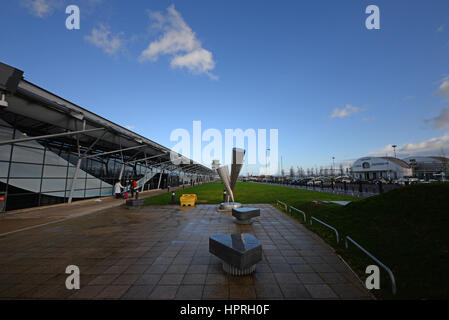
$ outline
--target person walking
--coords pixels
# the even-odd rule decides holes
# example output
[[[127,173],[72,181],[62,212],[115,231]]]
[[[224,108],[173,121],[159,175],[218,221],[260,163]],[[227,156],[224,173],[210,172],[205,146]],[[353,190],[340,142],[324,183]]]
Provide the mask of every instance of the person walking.
[[[121,198],[122,189],[124,189],[124,187],[122,185],[120,179],[119,182],[118,180],[114,186],[114,192],[116,199],[117,199]]]
[[[131,191],[131,197],[134,198],[134,193],[137,192],[137,182],[133,179],[132,178],[130,187]]]

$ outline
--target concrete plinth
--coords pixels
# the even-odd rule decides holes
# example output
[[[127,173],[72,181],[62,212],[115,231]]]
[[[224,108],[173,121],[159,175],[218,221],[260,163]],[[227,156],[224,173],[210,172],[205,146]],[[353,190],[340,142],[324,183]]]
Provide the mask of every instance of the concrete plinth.
[[[218,208],[219,211],[232,211],[232,209],[237,208],[241,208],[242,206],[242,204],[241,203],[233,202],[224,202],[220,204]]]
[[[235,267],[225,262],[222,263],[223,271],[226,273],[235,276],[243,276],[252,274],[256,269],[256,265],[253,265],[247,268],[242,269],[238,268]]]
[[[244,208],[233,208],[232,211],[232,215],[236,218],[234,222],[238,224],[246,225],[251,224],[252,224],[252,218],[260,216],[260,209],[258,208],[250,208],[246,207]]]
[[[262,245],[252,234],[218,234],[209,237],[209,252],[220,258],[223,262],[223,270],[232,275],[247,275],[255,271],[256,264],[262,260]]]

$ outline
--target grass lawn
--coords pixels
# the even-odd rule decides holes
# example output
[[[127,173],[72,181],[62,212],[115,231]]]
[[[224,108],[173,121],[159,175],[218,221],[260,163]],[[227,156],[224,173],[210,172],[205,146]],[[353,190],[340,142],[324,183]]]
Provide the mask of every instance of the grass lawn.
[[[273,203],[277,200],[283,201],[293,205],[303,205],[313,200],[358,200],[352,197],[304,190],[268,185],[246,182],[238,182],[234,191],[234,197],[237,202],[244,203]],[[184,193],[193,193],[197,195],[200,204],[218,204],[223,202],[223,193],[224,187],[221,182],[205,184],[176,191],[175,198],[178,205],[180,196]],[[164,194],[146,199],[146,205],[168,205],[171,201],[171,193]]]
[[[378,297],[388,299],[449,299],[449,183],[439,183],[410,186],[394,190],[387,193],[354,202],[345,207],[331,204],[315,205],[311,203],[305,203],[296,207],[306,212],[308,219],[312,215],[336,228],[342,236],[348,235],[391,269],[395,276],[397,284],[397,296],[391,296],[391,283],[386,272],[381,269],[381,289],[372,291]],[[362,280],[366,278],[365,270],[368,265],[377,264],[352,245],[349,243],[349,250],[344,248],[344,240],[337,246],[334,233],[316,223],[310,228],[336,249],[359,275]],[[302,214],[297,219],[302,221]]]

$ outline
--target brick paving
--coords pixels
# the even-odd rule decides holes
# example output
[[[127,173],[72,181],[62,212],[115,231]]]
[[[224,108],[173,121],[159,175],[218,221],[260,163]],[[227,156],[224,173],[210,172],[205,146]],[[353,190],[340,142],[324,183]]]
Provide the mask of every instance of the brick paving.
[[[121,206],[127,201],[123,199],[116,199],[114,196],[100,198],[76,201],[71,204],[66,203],[11,211],[4,213],[0,213],[0,236],[22,231],[49,224],[55,223],[74,218],[90,214],[115,207]],[[145,191],[139,193],[139,198],[143,199],[166,193],[168,190],[158,189],[154,189]],[[177,190],[183,187],[174,187],[169,190]]]
[[[253,205],[261,208],[261,214],[252,225],[237,225],[230,214],[217,212],[217,205],[200,205],[192,209],[181,209],[177,206],[153,206],[135,210],[118,207],[35,229],[0,237],[0,299],[258,299],[372,299],[358,280],[327,244],[299,223],[270,205]],[[250,276],[237,277],[225,274],[222,270],[220,260],[208,252],[208,236],[216,233],[250,233],[260,240],[263,247],[263,261],[257,265],[255,273]],[[78,265],[81,275],[81,289],[73,291],[65,289],[65,268],[69,265]]]

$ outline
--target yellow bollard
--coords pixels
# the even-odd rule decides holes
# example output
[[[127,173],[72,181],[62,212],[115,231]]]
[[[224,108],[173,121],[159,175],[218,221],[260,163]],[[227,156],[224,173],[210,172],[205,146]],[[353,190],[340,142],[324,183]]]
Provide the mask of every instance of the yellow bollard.
[[[184,194],[180,197],[180,201],[181,207],[187,206],[191,206],[191,207],[195,206],[197,199],[197,195],[195,194]]]

